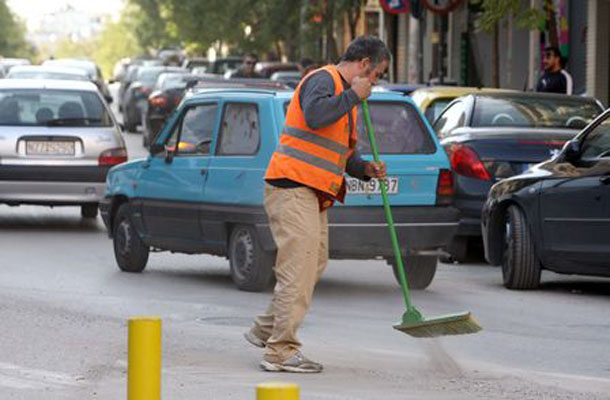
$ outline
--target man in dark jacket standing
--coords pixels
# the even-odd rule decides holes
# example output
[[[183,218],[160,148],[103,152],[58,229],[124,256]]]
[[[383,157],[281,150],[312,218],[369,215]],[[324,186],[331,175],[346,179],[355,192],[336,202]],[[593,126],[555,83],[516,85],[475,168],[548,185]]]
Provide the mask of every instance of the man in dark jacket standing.
[[[562,68],[562,59],[560,51],[555,47],[546,47],[543,60],[545,70],[544,74],[539,79],[536,91],[541,92],[561,93],[571,95],[573,91],[573,84],[571,75]]]

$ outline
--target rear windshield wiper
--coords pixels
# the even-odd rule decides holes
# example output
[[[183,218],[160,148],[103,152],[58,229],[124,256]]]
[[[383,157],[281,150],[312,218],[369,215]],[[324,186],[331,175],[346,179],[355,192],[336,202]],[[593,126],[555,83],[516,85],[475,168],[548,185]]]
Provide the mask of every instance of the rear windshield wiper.
[[[101,118],[94,118],[80,117],[78,118],[59,118],[53,119],[46,121],[46,126],[57,126],[72,125],[76,125],[80,123],[97,123],[101,122]]]

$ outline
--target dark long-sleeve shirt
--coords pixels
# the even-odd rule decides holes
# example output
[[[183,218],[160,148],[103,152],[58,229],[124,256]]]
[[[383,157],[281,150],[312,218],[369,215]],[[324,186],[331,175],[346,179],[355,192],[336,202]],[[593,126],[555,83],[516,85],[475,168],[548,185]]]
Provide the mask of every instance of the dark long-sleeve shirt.
[[[335,95],[335,87],[333,77],[327,71],[320,71],[308,77],[301,87],[299,95],[299,99],[307,125],[313,130],[319,129],[334,123],[348,113],[350,132],[354,123],[350,112],[361,100],[354,90],[350,88],[350,84],[342,78],[343,90],[339,95]],[[366,163],[355,150],[347,161],[346,171],[349,175],[362,180],[371,179],[365,173],[365,167]],[[286,179],[267,180],[272,185],[286,188],[302,186],[302,184]]]

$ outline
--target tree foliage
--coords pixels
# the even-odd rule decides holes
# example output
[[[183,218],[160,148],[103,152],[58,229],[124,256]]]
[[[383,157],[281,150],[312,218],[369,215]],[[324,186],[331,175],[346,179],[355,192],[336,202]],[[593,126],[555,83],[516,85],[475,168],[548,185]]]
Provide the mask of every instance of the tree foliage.
[[[15,16],[7,5],[5,0],[0,0],[0,56],[7,57],[25,57],[29,58],[34,55],[34,51],[31,45],[26,40],[26,29],[24,23]]]
[[[479,6],[481,10],[478,20],[478,27],[485,32],[491,32],[495,30],[498,24],[510,16],[514,19],[518,27],[524,29],[536,29],[543,25],[545,21],[545,15],[542,10],[530,6],[528,2],[524,2],[524,0],[471,0],[471,4]]]

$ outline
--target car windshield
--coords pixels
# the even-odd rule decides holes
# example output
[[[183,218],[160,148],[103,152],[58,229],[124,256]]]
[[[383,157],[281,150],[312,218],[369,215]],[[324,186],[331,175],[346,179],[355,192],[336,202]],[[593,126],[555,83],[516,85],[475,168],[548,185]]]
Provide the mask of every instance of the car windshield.
[[[375,133],[379,152],[383,154],[430,154],[436,152],[436,146],[431,136],[414,107],[403,102],[385,102],[371,101],[369,105],[372,123]],[[357,127],[358,133],[358,149],[363,154],[371,154],[370,143],[365,128],[361,107],[358,107]]]
[[[85,76],[66,73],[57,72],[41,71],[22,71],[16,72],[12,71],[7,77],[9,79],[43,79],[66,80],[73,80],[86,81],[90,80]]]
[[[544,97],[517,96],[505,97],[492,97],[480,96],[476,98],[471,127],[480,127],[506,126],[513,127],[547,127],[581,129],[602,112],[596,101],[575,97],[558,98],[554,96]]]
[[[427,107],[425,111],[425,115],[429,122],[434,122],[439,115],[454,98],[441,98],[436,100],[435,100]]]
[[[113,122],[106,108],[96,93],[91,91],[48,89],[0,89],[0,126],[97,126],[112,126]]]

